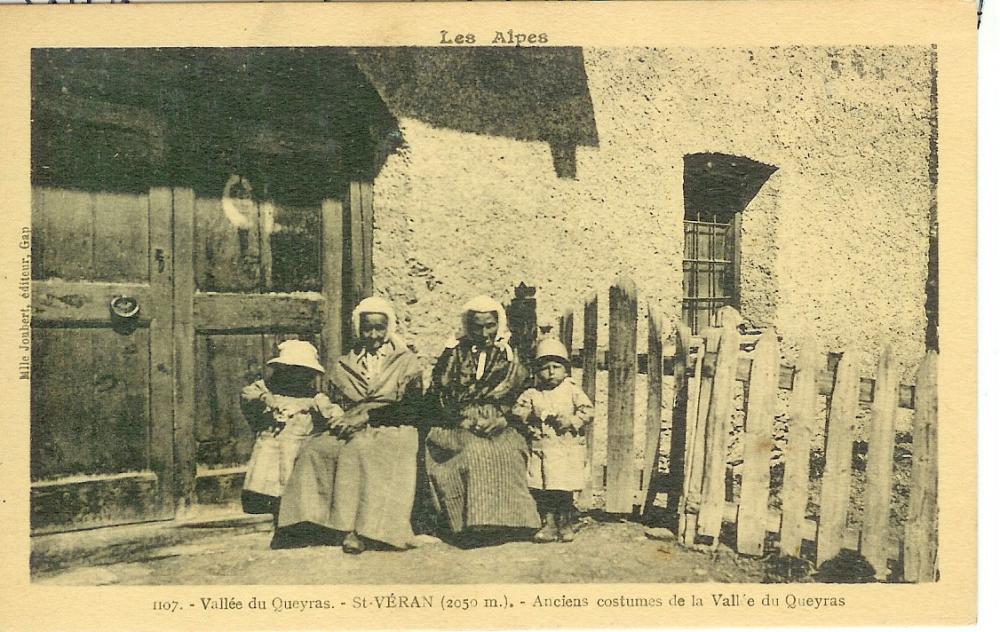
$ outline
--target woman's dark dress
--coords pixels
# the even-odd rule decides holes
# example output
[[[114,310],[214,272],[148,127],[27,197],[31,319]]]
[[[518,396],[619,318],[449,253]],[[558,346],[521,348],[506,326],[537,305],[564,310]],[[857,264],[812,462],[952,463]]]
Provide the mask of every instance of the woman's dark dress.
[[[436,509],[442,513],[450,530],[457,533],[473,527],[539,528],[540,522],[535,503],[528,489],[527,480],[528,449],[525,439],[515,428],[506,427],[493,436],[483,437],[465,428],[480,420],[502,417],[508,420],[511,406],[524,388],[528,373],[513,350],[505,346],[490,346],[485,349],[485,364],[481,377],[476,377],[480,351],[468,339],[461,339],[457,345],[446,349],[437,362],[429,395],[437,405],[441,415],[428,434],[426,442],[426,465]]]

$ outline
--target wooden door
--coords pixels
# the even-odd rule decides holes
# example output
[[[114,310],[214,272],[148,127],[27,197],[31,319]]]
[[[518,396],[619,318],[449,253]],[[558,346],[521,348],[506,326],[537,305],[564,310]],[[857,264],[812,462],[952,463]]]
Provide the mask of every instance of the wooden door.
[[[330,199],[314,206],[284,206],[268,201],[197,197],[190,189],[154,189],[147,195],[95,193],[38,187],[33,191],[33,287],[31,415],[32,530],[35,534],[187,516],[195,506],[237,501],[253,439],[238,407],[241,388],[265,374],[265,364],[285,338],[310,339],[320,350],[325,366],[340,354],[345,308],[371,290],[371,184],[353,185],[344,199],[358,198],[354,206]],[[137,317],[125,320],[112,318],[111,300],[122,295],[133,298],[140,305]]]
[[[200,505],[237,503],[254,438],[240,410],[239,393],[244,386],[265,375],[266,361],[277,354],[277,344],[288,338],[306,339],[318,346],[326,366],[339,354],[343,319],[344,241],[343,204],[331,200],[312,206],[290,206],[262,199],[196,197],[189,193],[177,207],[175,240],[179,257],[188,267],[178,273],[175,291],[177,310],[175,329],[178,352],[177,417],[178,493],[183,513]]]
[[[32,199],[32,260],[31,487],[31,527],[37,533],[169,518],[173,516],[173,311],[171,303],[174,258],[172,233],[173,195],[169,189],[156,189],[147,194],[116,194],[36,187]],[[132,297],[140,308],[135,318],[112,320],[111,299],[121,296]]]

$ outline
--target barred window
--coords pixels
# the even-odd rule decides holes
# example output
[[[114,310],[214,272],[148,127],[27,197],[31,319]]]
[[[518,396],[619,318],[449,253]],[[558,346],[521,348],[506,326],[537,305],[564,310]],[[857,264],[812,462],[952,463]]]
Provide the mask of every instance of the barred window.
[[[715,315],[721,307],[728,305],[739,309],[739,255],[740,213],[728,212],[706,209],[686,211],[684,224],[683,295],[683,317],[694,334],[705,327],[716,326]]]
[[[730,306],[740,310],[741,214],[777,168],[745,157],[718,153],[697,153],[684,155],[684,200],[683,317],[693,333],[718,325],[716,318],[721,307]]]

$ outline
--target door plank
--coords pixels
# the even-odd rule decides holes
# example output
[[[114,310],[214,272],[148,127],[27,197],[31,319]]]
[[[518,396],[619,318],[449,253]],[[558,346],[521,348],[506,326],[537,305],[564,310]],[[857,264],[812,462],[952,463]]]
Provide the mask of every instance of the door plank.
[[[263,375],[262,338],[261,334],[235,334],[231,335],[198,335],[197,361],[201,378],[196,386],[196,414],[198,433],[198,465],[214,467],[226,467],[245,463],[249,456],[249,428],[240,408],[240,390]]]
[[[174,384],[173,329],[173,199],[172,190],[165,188],[155,188],[150,191],[150,245],[149,260],[151,297],[148,315],[153,316],[149,326],[150,346],[150,467],[158,476],[159,510],[154,517],[167,518],[174,516],[174,431],[173,394]]]
[[[322,295],[314,293],[278,294],[259,295],[230,293],[210,294],[199,293],[194,296],[193,315],[196,330],[200,332],[320,331],[324,320],[324,301]]]
[[[158,496],[159,480],[153,472],[128,473],[105,477],[88,477],[72,481],[55,481],[33,484],[31,495],[31,522],[34,535],[146,521],[160,513],[161,500]]]
[[[174,217],[174,293],[173,308],[174,328],[173,339],[175,367],[174,396],[175,458],[176,468],[175,485],[179,510],[187,511],[195,501],[196,457],[197,443],[195,435],[195,378],[198,374],[195,353],[194,300],[195,288],[194,249],[194,223],[195,201],[194,191],[188,189],[173,189]]]
[[[67,280],[85,280],[93,278],[94,248],[94,194],[77,190],[46,188],[37,188],[33,191],[35,204],[33,211],[39,216],[31,219],[39,228],[34,237],[41,245],[39,252],[41,260],[37,272],[37,278],[59,278]]]
[[[96,283],[76,282],[53,279],[34,281],[32,285],[32,320],[38,324],[48,323],[85,324],[97,324],[105,326],[110,325],[110,300],[116,296],[125,295],[135,297],[139,302],[140,312],[138,317],[141,323],[149,322],[152,291],[148,285],[132,283]]]
[[[195,271],[197,288],[202,291],[235,292],[259,292],[261,277],[259,227],[256,205],[250,202],[235,201],[230,210],[231,217],[226,215],[221,198],[195,198]],[[245,224],[238,225],[233,221],[242,222],[238,217],[245,217]]]
[[[365,295],[366,284],[365,279],[365,271],[366,271],[364,246],[365,242],[364,231],[364,222],[362,208],[362,191],[360,182],[351,182],[349,186],[349,221],[348,225],[350,237],[349,247],[350,259],[349,273],[351,281],[350,288],[349,307],[353,308]]]
[[[92,280],[146,282],[149,277],[149,195],[98,193],[94,199],[94,255]]]
[[[331,367],[344,348],[342,337],[343,333],[344,296],[343,291],[343,241],[344,237],[343,216],[343,208],[340,201],[328,199],[323,201],[321,210],[322,216],[322,242],[321,246],[322,258],[322,292],[324,300],[322,351],[324,366]]]
[[[93,369],[88,381],[93,391],[92,398],[95,408],[86,443],[92,445],[100,472],[143,471],[149,469],[150,460],[149,447],[150,441],[149,362],[150,358],[149,333],[147,329],[139,329],[127,335],[108,329],[93,329],[89,335],[92,347],[89,351],[93,360]]]
[[[66,476],[100,472],[91,444],[86,440],[93,428],[101,422],[100,416],[95,416],[92,385],[93,368],[91,329],[34,328],[33,333],[31,404],[31,464],[32,480],[36,481]]]

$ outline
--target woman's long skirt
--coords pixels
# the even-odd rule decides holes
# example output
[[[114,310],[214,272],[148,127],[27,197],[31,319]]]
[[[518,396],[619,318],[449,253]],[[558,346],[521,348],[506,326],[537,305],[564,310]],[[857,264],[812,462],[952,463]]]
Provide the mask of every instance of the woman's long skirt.
[[[527,445],[523,437],[513,429],[507,428],[494,437],[485,438],[459,428],[432,428],[427,437],[426,465],[436,508],[444,515],[451,530],[456,533],[472,527],[539,528],[540,522],[535,503],[527,484]]]
[[[302,523],[311,523],[342,532],[355,532],[360,536],[399,548],[406,548],[412,541],[413,533],[410,521],[416,484],[417,430],[411,427],[378,427],[363,429],[346,442],[326,433],[310,439],[301,450],[281,501],[278,523],[278,529]]]

